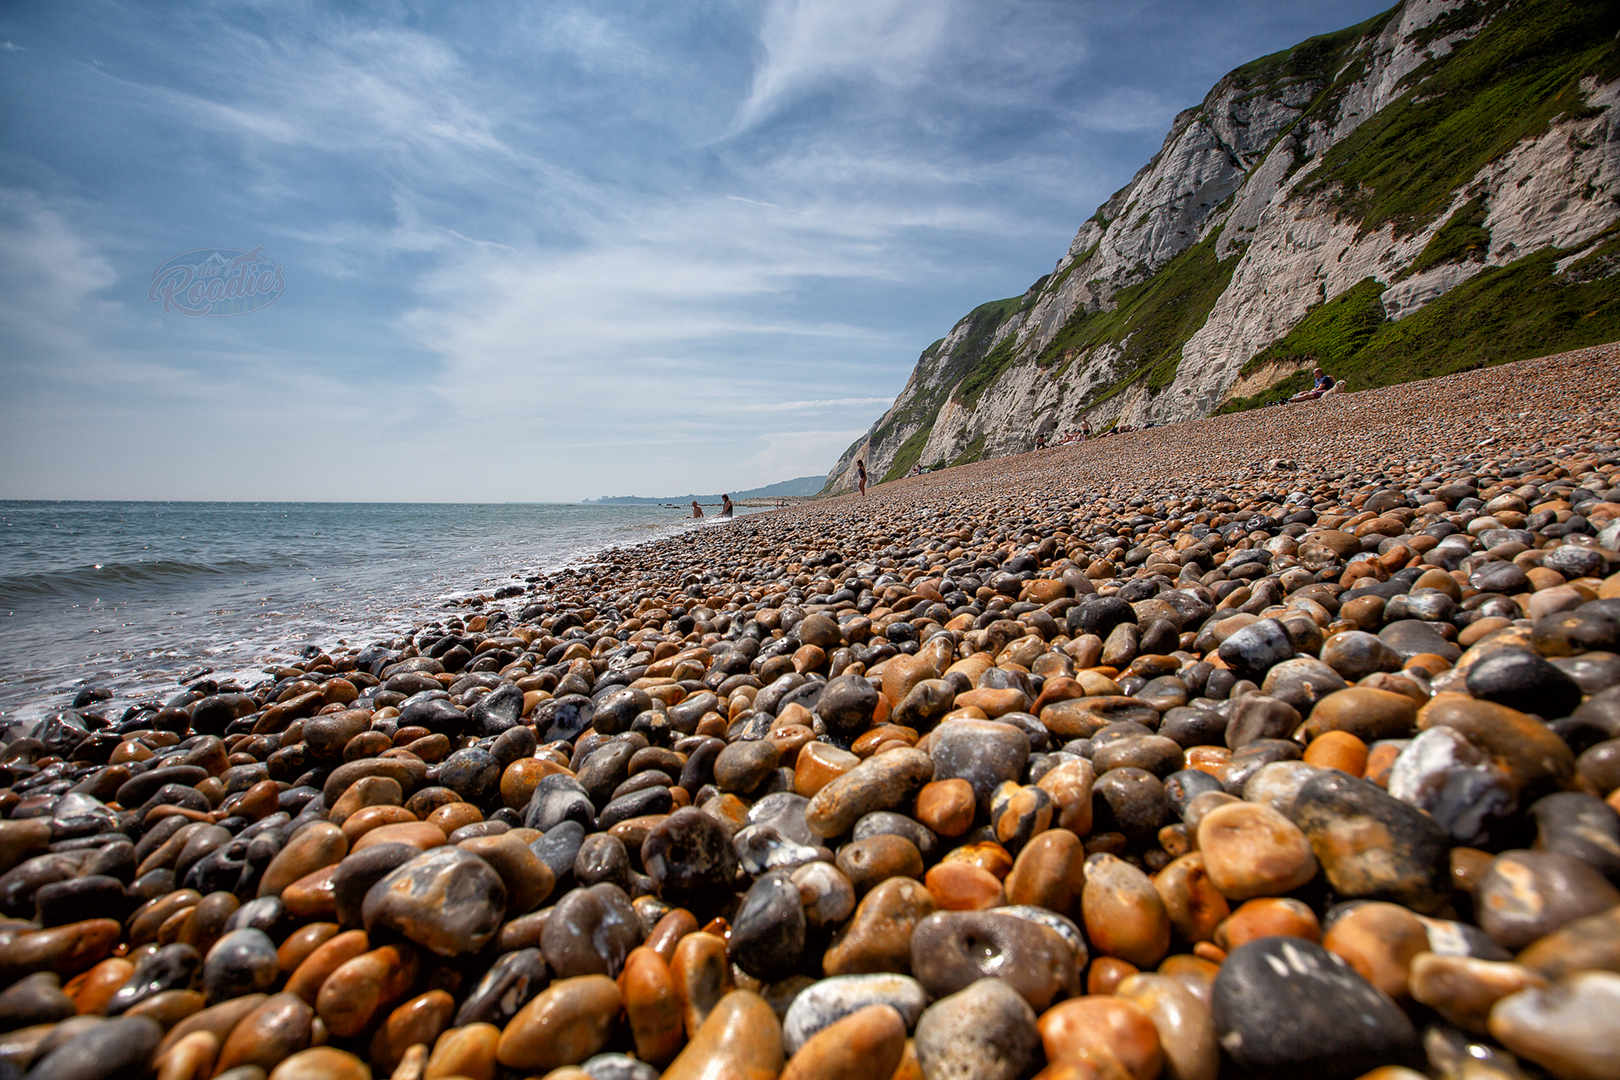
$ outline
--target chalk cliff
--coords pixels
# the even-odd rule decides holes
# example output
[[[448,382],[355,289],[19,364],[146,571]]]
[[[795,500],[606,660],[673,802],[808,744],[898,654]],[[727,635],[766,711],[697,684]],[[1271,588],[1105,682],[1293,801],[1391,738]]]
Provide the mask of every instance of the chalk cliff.
[[[1266,403],[1302,387],[1317,364],[1357,390],[1620,339],[1620,7],[1606,0],[1407,0],[1372,20],[1247,64],[1224,77],[1198,106],[1177,115],[1159,153],[1086,221],[1056,266],[1020,296],[980,305],[924,352],[894,405],[830,472],[826,492],[852,490],[857,456],[876,479],[1022,451],[1079,426],[1163,424]]]

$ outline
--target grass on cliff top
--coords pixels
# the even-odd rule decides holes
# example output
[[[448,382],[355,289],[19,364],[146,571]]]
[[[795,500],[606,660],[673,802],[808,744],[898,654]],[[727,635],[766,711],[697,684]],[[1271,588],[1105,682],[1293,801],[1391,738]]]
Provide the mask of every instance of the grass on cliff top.
[[[918,460],[932,430],[933,424],[928,423],[913,433],[899,448],[890,468],[878,482],[885,483],[906,476]]]
[[[1346,301],[1341,311],[1329,315],[1330,304],[1316,310],[1271,350],[1322,367],[1352,391],[1439,376],[1620,340],[1620,237],[1604,243],[1562,275],[1555,274],[1555,263],[1571,252],[1548,248],[1503,267],[1486,269],[1400,322],[1383,321],[1357,345],[1346,352],[1347,336],[1331,334],[1329,324],[1352,325],[1367,317],[1382,289],[1370,278],[1334,301]],[[1217,412],[1226,413],[1255,408],[1305,389],[1312,382],[1308,371],[1300,371],[1256,395],[1229,400]],[[1318,351],[1310,351],[1313,339],[1325,343]]]
[[[1037,359],[1042,366],[1059,364],[1058,377],[1077,356],[1110,342],[1123,347],[1114,369],[1125,374],[1084,407],[1090,408],[1144,377],[1151,391],[1161,390],[1174,380],[1184,343],[1204,324],[1216,302],[1225,290],[1240,259],[1236,253],[1223,262],[1215,254],[1220,233],[1218,229],[1168,262],[1152,277],[1117,293],[1113,311],[1088,312],[1078,308]]]
[[[1330,80],[1344,63],[1347,51],[1368,35],[1380,32],[1398,9],[1397,5],[1359,24],[1334,32],[1310,38],[1295,46],[1257,59],[1241,66],[1232,73],[1233,78],[1246,89],[1272,90],[1286,82],[1317,79]]]
[[[1408,78],[1412,88],[1331,148],[1303,190],[1320,192],[1339,184],[1338,199],[1342,212],[1360,217],[1363,229],[1370,232],[1391,221],[1405,235],[1416,231],[1445,209],[1455,191],[1469,183],[1478,170],[1521,140],[1541,135],[1557,117],[1585,109],[1579,82],[1590,74],[1605,82],[1620,76],[1620,5],[1610,0],[1527,0],[1501,10],[1482,32],[1446,56],[1428,61]]]

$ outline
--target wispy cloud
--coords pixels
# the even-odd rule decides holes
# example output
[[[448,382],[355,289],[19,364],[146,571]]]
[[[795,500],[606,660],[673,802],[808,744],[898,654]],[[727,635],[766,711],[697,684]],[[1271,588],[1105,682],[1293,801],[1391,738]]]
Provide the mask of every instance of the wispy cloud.
[[[163,7],[109,0],[95,7],[15,4],[0,11],[0,41],[12,89],[0,178],[0,496],[478,499],[568,499],[607,491],[745,488],[826,469],[904,384],[919,351],[982,300],[1019,293],[1062,253],[1077,223],[1156,150],[1169,119],[1234,64],[1370,14],[1384,0],[1198,1],[1012,0],[1000,5],[862,0],[592,4],[573,0],[402,9],[389,0]],[[178,250],[261,244],[286,268],[287,292],[271,308],[232,320],[167,317],[145,299],[151,271]]]

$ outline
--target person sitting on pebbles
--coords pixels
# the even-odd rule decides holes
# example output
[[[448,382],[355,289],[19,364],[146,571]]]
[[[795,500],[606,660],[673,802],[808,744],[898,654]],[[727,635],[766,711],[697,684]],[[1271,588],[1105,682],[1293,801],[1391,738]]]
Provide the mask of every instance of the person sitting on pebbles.
[[[1288,399],[1289,404],[1317,399],[1332,392],[1336,389],[1335,380],[1324,372],[1322,368],[1318,367],[1313,370],[1314,383],[1311,389],[1303,391]]]

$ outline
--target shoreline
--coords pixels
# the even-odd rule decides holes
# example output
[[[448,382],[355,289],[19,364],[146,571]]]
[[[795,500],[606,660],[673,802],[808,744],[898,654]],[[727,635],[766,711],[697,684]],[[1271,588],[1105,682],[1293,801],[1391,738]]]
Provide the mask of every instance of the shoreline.
[[[0,984],[35,977],[44,1018],[0,1046],[17,1064],[70,1023],[130,1070],[166,1059],[187,1078],[252,1061],[275,1080],[307,1076],[423,1078],[430,1053],[458,1074],[584,1080],[718,1075],[1031,1078],[1243,1072],[1353,1080],[1380,1066],[1421,1066],[1447,1080],[1467,1061],[1525,1059],[1559,1077],[1585,1076],[1620,1052],[1611,1006],[1620,995],[1620,704],[1620,344],[1414,383],[1167,426],[960,467],[623,547],[461,603],[399,637],[285,658],[262,689],[205,681],[153,707],[95,719],[95,700],[0,749]],[[851,1042],[867,1048],[865,1073],[841,1057]],[[182,1043],[208,1061],[181,1071]]]

